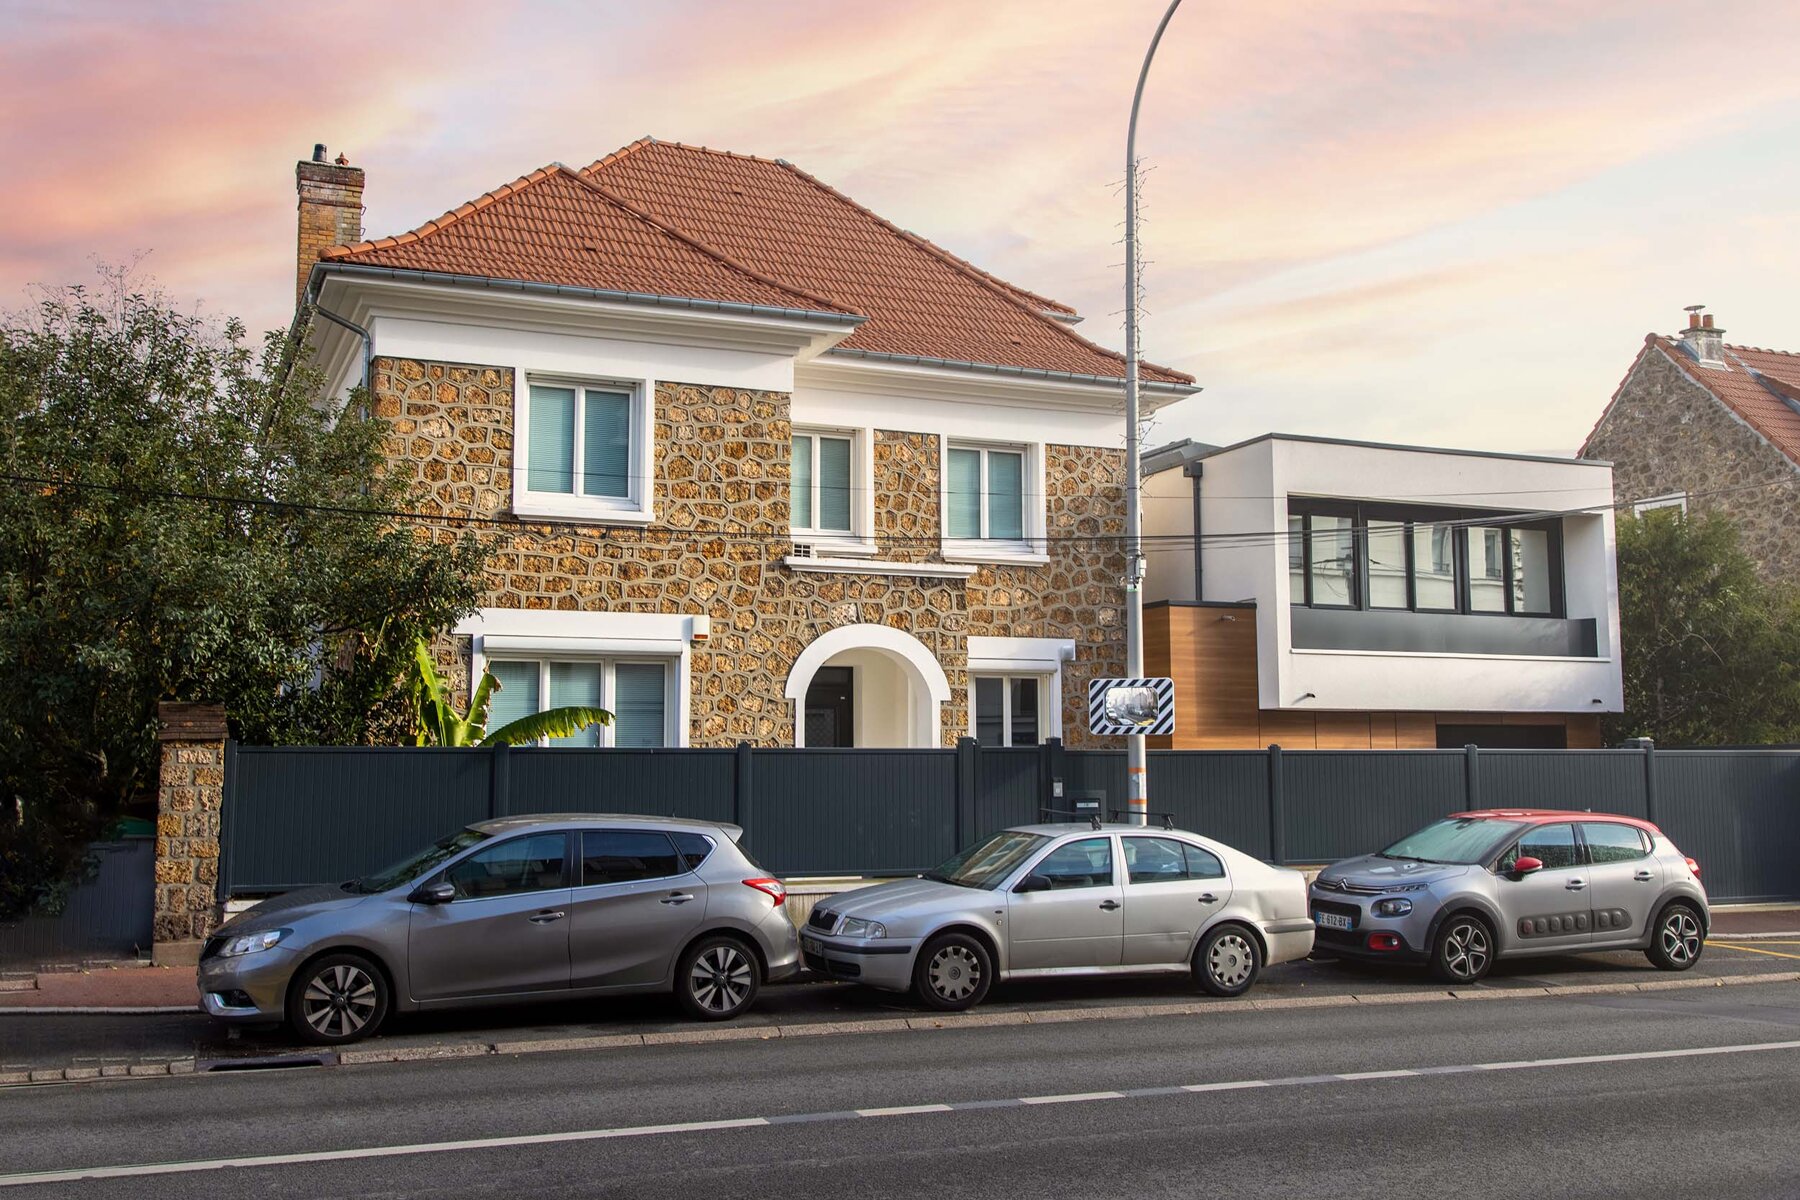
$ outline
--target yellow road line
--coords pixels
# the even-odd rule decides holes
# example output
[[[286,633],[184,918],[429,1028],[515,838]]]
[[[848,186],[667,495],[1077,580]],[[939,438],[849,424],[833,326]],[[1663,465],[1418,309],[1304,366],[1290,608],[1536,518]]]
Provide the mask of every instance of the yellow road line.
[[[1786,953],[1733,943],[1726,943],[1714,941],[1707,944],[1714,947],[1761,954],[1800,961],[1800,954]],[[1789,946],[1796,943],[1776,943]]]

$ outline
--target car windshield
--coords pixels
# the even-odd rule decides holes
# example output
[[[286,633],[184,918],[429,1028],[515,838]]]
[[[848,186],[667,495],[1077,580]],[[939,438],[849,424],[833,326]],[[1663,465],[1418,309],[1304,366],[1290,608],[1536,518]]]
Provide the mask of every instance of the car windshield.
[[[934,870],[925,874],[925,878],[968,888],[989,889],[997,884],[1026,858],[1050,839],[1042,835],[1013,831],[1004,831],[993,835],[946,861]]]
[[[1380,853],[1380,857],[1445,864],[1468,865],[1482,861],[1490,851],[1525,827],[1523,823],[1490,819],[1452,818],[1436,822],[1394,843]]]
[[[362,894],[371,894],[386,891],[429,871],[452,857],[492,836],[473,829],[463,829],[442,839],[427,849],[410,855],[384,870],[347,883],[344,890]]]

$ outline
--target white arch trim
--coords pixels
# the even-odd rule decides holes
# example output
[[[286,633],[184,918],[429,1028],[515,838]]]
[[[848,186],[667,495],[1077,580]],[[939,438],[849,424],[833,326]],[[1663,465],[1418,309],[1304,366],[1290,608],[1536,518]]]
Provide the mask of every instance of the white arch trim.
[[[786,682],[785,697],[794,703],[795,746],[805,746],[805,696],[817,670],[840,652],[867,648],[884,652],[903,665],[914,686],[916,728],[924,737],[923,745],[933,747],[941,745],[941,705],[949,701],[951,695],[949,681],[937,659],[923,643],[908,633],[885,625],[866,623],[836,627],[814,639],[797,658]]]

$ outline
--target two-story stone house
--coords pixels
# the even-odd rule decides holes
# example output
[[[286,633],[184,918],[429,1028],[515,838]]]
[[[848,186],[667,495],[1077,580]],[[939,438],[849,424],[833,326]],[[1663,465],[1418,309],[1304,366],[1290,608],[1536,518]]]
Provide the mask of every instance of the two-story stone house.
[[[1612,460],[1620,496],[1632,498],[1640,510],[1668,506],[1727,515],[1738,524],[1745,548],[1769,580],[1788,583],[1800,578],[1800,533],[1792,519],[1800,493],[1800,354],[1724,344],[1725,330],[1695,306],[1679,336],[1649,334],[1583,447],[1583,455]]]
[[[393,422],[394,468],[417,473],[431,514],[478,523],[499,538],[481,610],[453,631],[461,671],[492,669],[503,683],[495,720],[562,703],[598,703],[616,711],[616,725],[582,735],[584,745],[940,746],[971,734],[994,746],[1083,739],[1087,679],[1123,671],[1122,357],[1079,336],[1071,309],[990,276],[783,162],[643,139],[582,169],[548,165],[399,236],[360,241],[362,171],[323,159],[299,163],[299,288],[311,344],[339,395],[367,380],[375,412]],[[1187,375],[1148,366],[1142,395],[1151,410],[1197,391]]]

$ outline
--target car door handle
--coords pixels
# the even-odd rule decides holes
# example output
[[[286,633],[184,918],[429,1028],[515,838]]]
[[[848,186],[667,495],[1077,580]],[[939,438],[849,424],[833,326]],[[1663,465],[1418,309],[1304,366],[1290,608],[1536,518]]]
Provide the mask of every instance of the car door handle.
[[[542,924],[548,924],[564,918],[566,914],[563,910],[543,910],[528,918],[531,923]]]
[[[662,903],[666,904],[677,905],[682,904],[695,899],[694,895],[690,893],[680,892],[674,892],[662,899]]]
[[[1635,880],[1641,882],[1648,882],[1654,880],[1654,874],[1648,870],[1640,870],[1634,876]]]
[[[1204,904],[1216,903],[1217,899],[1215,895],[1209,892],[1200,896],[1198,902]]]
[[[1098,905],[1100,909],[1106,911],[1112,911],[1121,907],[1118,901],[1111,900],[1105,900]]]
[[[1578,891],[1584,889],[1587,885],[1585,881],[1581,879],[1571,879],[1566,884],[1566,889]]]

